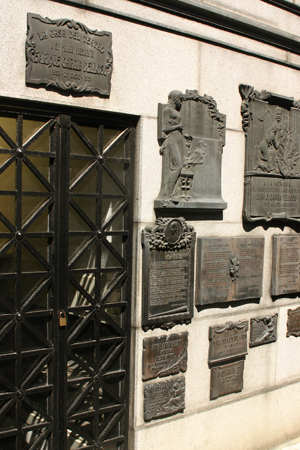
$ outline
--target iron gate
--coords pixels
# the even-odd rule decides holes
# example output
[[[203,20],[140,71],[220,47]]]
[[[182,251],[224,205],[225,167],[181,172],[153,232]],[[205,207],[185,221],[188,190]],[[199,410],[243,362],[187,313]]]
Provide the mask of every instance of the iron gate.
[[[126,447],[126,378],[128,331],[127,322],[130,294],[131,228],[131,208],[130,193],[132,166],[130,162],[133,146],[133,128],[119,121],[115,127],[100,120],[63,114],[33,115],[26,111],[14,112],[7,109],[0,117],[0,391],[0,449],[5,450],[50,450],[91,449],[115,450]]]

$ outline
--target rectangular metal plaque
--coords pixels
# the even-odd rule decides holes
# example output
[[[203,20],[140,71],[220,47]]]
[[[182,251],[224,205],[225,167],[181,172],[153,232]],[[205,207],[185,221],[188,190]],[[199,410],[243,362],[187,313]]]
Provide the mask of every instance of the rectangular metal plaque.
[[[243,119],[242,123],[246,139],[245,172],[244,204],[243,215],[245,220],[250,221],[290,220],[295,221],[300,221],[300,161],[299,157],[300,143],[299,123],[300,119],[300,103],[293,98],[286,97],[264,90],[260,92],[256,90],[252,86],[240,85],[239,90],[243,101],[241,110]]]
[[[216,399],[221,396],[242,391],[243,387],[243,383],[244,361],[236,362],[215,367],[211,369],[211,374],[210,397],[211,400]]]
[[[149,380],[154,378],[177,374],[180,372],[185,372],[187,369],[187,355],[188,335],[187,331],[182,333],[148,338],[143,339],[143,380]]]
[[[262,286],[264,243],[264,239],[251,237],[239,237],[235,238],[200,238],[197,240],[198,244],[197,263],[197,289],[196,304],[201,305],[251,299],[252,298],[260,298],[262,294]]]
[[[271,295],[281,295],[289,293],[295,293],[300,292],[300,275],[299,271],[300,257],[300,236],[292,235],[294,236],[273,236],[273,256],[272,279]]]
[[[226,325],[209,327],[209,339],[210,343],[209,348],[209,364],[234,358],[244,356],[247,354],[247,341],[248,321],[235,322],[237,323],[229,322]]]
[[[278,314],[274,314],[276,315],[270,316],[252,318],[251,321],[250,342],[249,347],[253,347],[273,342],[275,342],[277,338],[277,322]]]
[[[101,96],[109,96],[113,63],[112,52],[112,37],[111,32],[91,30],[82,23],[67,19],[52,20],[36,14],[28,13],[27,17],[28,23],[28,28],[26,44],[26,85],[38,85],[55,88],[66,93],[76,92],[78,94],[97,94]]]
[[[146,385],[144,388],[144,420],[147,421],[158,418],[169,416],[175,414],[184,410],[185,406],[185,377],[177,377],[170,380]]]
[[[195,233],[191,227],[187,225],[184,219],[168,219],[159,218],[153,228],[149,227],[143,231],[142,239],[143,249],[143,325],[144,329],[157,326],[164,328],[169,328],[173,324],[184,321],[190,322],[193,314],[193,294]]]
[[[288,309],[287,331],[286,337],[292,336],[299,337],[300,335],[300,307],[299,307],[294,310]]]

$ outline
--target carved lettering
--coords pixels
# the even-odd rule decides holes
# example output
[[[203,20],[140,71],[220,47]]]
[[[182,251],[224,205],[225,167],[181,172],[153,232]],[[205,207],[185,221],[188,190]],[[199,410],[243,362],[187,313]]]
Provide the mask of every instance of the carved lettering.
[[[146,422],[153,419],[172,415],[184,410],[185,406],[185,377],[178,377],[170,380],[147,385],[144,387],[144,418]]]

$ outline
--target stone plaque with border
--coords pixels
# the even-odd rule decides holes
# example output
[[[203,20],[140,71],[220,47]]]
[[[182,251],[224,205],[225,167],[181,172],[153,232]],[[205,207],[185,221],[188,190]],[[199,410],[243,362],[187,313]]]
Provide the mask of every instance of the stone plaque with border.
[[[211,369],[210,399],[213,400],[218,398],[218,397],[242,391],[243,387],[243,383],[244,361],[236,362],[215,367]]]
[[[300,307],[297,308],[293,310],[292,309],[288,309],[287,329],[287,333],[286,335],[287,337],[291,336],[298,337],[300,336]]]
[[[300,274],[299,270],[300,258],[300,236],[293,235],[287,236],[273,236],[273,257],[272,278],[271,295],[282,295],[290,293],[296,293],[300,292]]]
[[[177,374],[180,372],[185,372],[187,369],[187,353],[188,335],[187,331],[182,333],[148,338],[143,339],[143,379],[144,381],[159,377]]]
[[[244,357],[247,353],[247,341],[248,321],[241,321],[239,322],[229,322],[224,325],[209,327],[209,364],[220,362],[239,357]]]
[[[264,248],[264,238],[245,237],[227,238],[197,238],[197,293],[195,301],[197,305],[205,305],[209,304],[252,299],[261,297],[262,293],[263,264]]]
[[[68,19],[51,20],[37,14],[27,13],[28,27],[26,45],[26,84],[30,86],[44,86],[52,88],[64,93],[74,93],[82,95],[93,94],[107,97],[110,93],[112,69],[113,65],[112,50],[112,36],[110,32],[104,31],[90,30],[85,24]]]
[[[184,410],[185,406],[185,377],[176,377],[169,380],[146,385],[144,388],[144,420],[149,421],[153,419],[169,416],[175,414]]]
[[[150,328],[159,327],[163,329],[168,329],[178,323],[190,323],[193,313],[193,294],[195,233],[193,227],[188,225],[183,218],[174,219],[166,218],[158,218],[154,226],[145,228],[142,234],[143,256],[143,327],[146,331]]]
[[[273,316],[269,315],[262,317],[256,317],[251,319],[250,341],[249,346],[253,347],[277,341],[277,322],[278,314],[274,314]]]
[[[244,199],[243,215],[245,220],[252,222],[261,220],[266,221],[275,220],[284,221],[288,220],[300,222],[300,160],[299,156],[300,146],[300,102],[280,95],[265,91],[256,91],[253,87],[240,84],[239,88],[242,99],[241,111],[243,119],[242,123],[246,141],[245,176]]]

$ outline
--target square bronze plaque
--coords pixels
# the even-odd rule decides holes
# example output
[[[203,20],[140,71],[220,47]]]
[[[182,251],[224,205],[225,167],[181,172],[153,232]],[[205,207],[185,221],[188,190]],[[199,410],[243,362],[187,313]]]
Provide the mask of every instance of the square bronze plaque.
[[[260,298],[262,294],[263,262],[264,250],[264,238],[244,237],[238,237],[234,238],[197,238],[197,288],[196,305],[202,305],[234,301],[245,300],[253,298]]]
[[[299,271],[300,257],[300,236],[293,235],[287,236],[273,236],[273,255],[272,278],[271,296],[281,295],[300,292],[300,275]]]
[[[239,88],[242,99],[241,111],[243,119],[242,123],[246,140],[244,202],[243,215],[245,220],[250,221],[262,220],[266,221],[277,220],[284,221],[288,220],[300,221],[300,161],[299,157],[300,145],[299,131],[300,111],[300,102],[292,98],[285,97],[265,90],[260,92],[256,90],[252,86],[240,85]]]
[[[288,309],[287,331],[286,337],[292,336],[299,337],[300,335],[300,307],[299,307],[294,310]]]
[[[219,362],[238,357],[245,356],[247,353],[247,341],[248,321],[235,322],[237,323],[229,322],[226,325],[220,326],[209,327],[209,358],[208,362],[211,363]]]
[[[143,381],[147,380],[179,373],[187,371],[187,353],[188,335],[187,331],[182,333],[148,338],[143,339]]]
[[[274,314],[276,315],[270,316],[252,318],[251,323],[250,342],[249,347],[253,347],[273,342],[275,342],[277,338],[277,322],[278,314]]]
[[[244,361],[236,362],[215,367],[211,369],[211,377],[210,396],[211,401],[221,396],[242,391],[243,387],[243,383]]]
[[[158,218],[153,227],[149,227],[144,230],[142,235],[143,253],[143,329],[158,327],[168,329],[177,323],[190,322],[193,315],[194,252],[195,242],[195,233],[192,227],[188,225],[183,218],[176,219]]]
[[[26,84],[30,85],[51,87],[64,93],[75,93],[80,95],[95,94],[102,96],[109,96],[110,92],[113,63],[112,52],[112,37],[111,32],[91,30],[84,24],[68,19],[51,20],[37,14],[27,13],[28,28],[26,46]]]
[[[158,418],[169,416],[175,414],[184,410],[185,406],[185,377],[176,377],[169,380],[147,385],[144,388],[144,420],[147,421]]]

